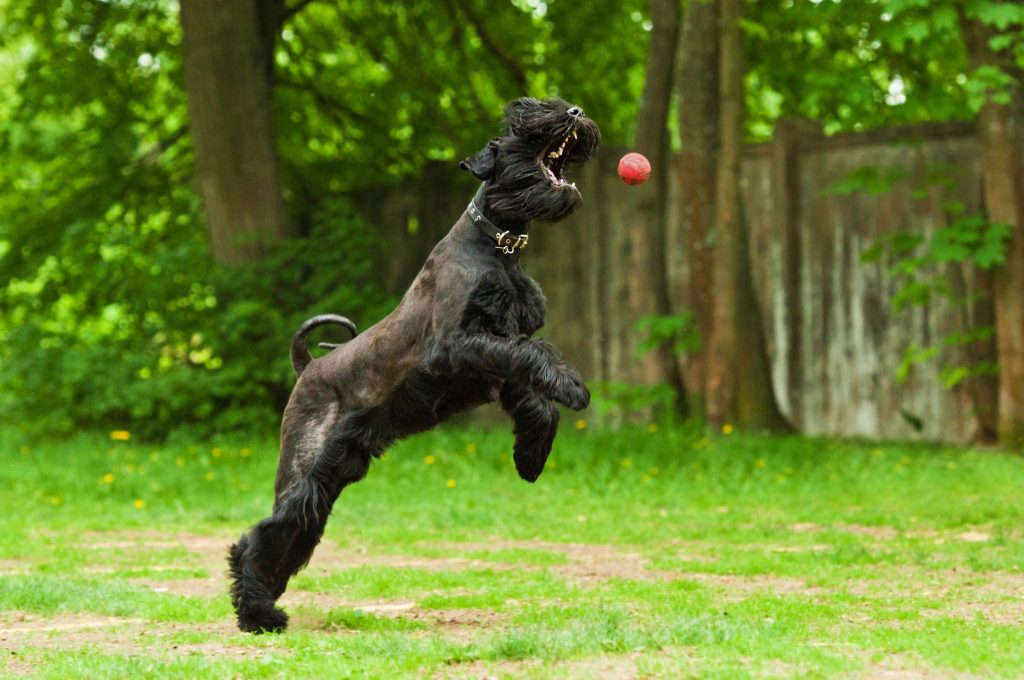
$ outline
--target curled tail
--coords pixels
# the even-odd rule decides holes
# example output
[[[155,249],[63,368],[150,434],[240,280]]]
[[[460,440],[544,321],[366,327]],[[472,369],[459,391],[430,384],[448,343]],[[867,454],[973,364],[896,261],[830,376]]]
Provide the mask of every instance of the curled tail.
[[[345,317],[333,314],[325,314],[312,317],[304,322],[299,328],[293,337],[290,348],[290,356],[292,365],[296,375],[299,376],[312,359],[308,349],[306,339],[308,334],[312,329],[322,325],[331,324],[341,325],[348,329],[354,338],[358,333],[356,326],[352,321]],[[326,343],[320,343],[321,347],[332,348],[338,345]]]

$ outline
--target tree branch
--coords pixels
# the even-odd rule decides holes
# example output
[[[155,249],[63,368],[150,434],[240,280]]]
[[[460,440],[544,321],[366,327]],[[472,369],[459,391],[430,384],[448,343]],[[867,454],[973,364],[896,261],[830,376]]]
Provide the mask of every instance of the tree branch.
[[[365,125],[373,125],[374,121],[371,117],[353,109],[345,104],[342,100],[318,88],[310,82],[301,82],[290,80],[284,77],[279,77],[275,84],[285,87],[310,94],[316,103],[322,107],[331,110],[341,112]]]
[[[494,38],[487,29],[484,22],[472,6],[471,2],[464,0],[456,0],[460,9],[474,29],[483,44],[506,68],[512,77],[520,94],[526,94],[528,80],[519,60]],[[450,4],[450,0],[445,0],[446,4]]]
[[[282,25],[294,16],[300,12],[315,0],[299,0],[290,6],[285,6],[280,17],[280,25]]]

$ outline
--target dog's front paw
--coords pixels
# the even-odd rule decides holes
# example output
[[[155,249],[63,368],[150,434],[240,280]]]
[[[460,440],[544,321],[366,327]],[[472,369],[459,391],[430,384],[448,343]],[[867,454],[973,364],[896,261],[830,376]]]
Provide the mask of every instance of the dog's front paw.
[[[574,373],[562,373],[558,382],[558,387],[550,397],[559,403],[575,411],[586,409],[590,402],[590,393],[581,377]]]

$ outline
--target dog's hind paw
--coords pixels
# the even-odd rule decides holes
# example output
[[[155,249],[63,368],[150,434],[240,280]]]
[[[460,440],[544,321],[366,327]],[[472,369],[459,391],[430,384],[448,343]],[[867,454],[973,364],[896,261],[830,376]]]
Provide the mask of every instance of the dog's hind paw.
[[[242,606],[238,611],[238,626],[241,631],[256,634],[283,632],[288,626],[288,615],[281,609],[270,604],[266,605],[256,605]]]

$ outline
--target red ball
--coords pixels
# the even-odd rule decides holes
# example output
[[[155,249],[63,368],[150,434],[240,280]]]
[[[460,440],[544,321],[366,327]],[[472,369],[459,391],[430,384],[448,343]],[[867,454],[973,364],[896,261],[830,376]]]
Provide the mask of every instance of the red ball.
[[[626,154],[619,162],[618,167],[618,174],[625,183],[629,185],[639,185],[647,180],[651,171],[651,165],[647,158],[639,153],[634,152]]]

